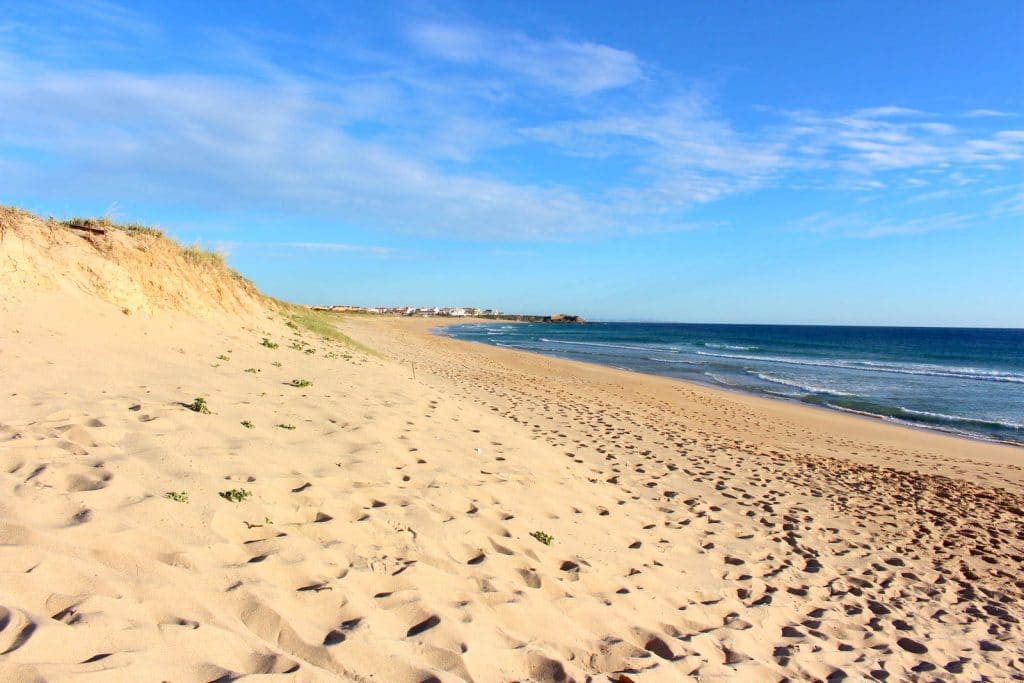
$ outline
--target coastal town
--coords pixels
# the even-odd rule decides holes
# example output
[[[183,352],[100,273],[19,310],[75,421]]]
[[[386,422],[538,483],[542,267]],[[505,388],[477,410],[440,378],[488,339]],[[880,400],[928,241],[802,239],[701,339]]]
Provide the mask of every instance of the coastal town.
[[[417,307],[411,306],[383,307],[344,305],[332,305],[330,306],[314,306],[313,309],[342,313],[368,314],[398,316],[443,317],[498,317],[506,314],[493,309],[483,309],[475,307]]]
[[[584,323],[585,319],[577,315],[557,313],[546,315],[535,315],[506,313],[490,308],[484,309],[476,307],[415,307],[411,306],[389,307],[375,307],[348,305],[332,305],[328,306],[312,306],[314,310],[326,311],[335,313],[411,317],[432,317],[477,318],[523,322]]]

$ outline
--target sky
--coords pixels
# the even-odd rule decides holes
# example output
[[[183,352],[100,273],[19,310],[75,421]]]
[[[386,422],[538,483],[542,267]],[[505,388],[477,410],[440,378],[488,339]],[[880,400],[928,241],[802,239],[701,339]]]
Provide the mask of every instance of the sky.
[[[216,249],[268,294],[308,304],[479,306],[524,313],[574,312],[590,319],[699,322],[920,325],[1024,327],[1024,4],[1015,0],[839,3],[734,1],[438,2],[112,2],[102,0],[0,2],[0,202],[60,218],[90,215],[159,226],[183,242]]]

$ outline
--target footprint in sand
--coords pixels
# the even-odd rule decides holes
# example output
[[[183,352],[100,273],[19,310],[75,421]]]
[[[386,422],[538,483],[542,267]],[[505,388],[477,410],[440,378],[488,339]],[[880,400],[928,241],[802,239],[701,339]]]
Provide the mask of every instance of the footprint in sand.
[[[529,588],[537,589],[542,586],[542,582],[540,576],[533,568],[529,569],[517,569],[517,572]]]
[[[437,626],[441,623],[440,617],[436,615],[432,615],[419,622],[409,628],[406,634],[406,637],[415,637]]]

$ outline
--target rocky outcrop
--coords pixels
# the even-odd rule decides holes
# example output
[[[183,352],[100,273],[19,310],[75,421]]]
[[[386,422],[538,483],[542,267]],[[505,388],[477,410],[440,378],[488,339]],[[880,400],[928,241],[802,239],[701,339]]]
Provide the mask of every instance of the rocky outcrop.
[[[534,323],[555,323],[560,324],[569,323],[573,323],[577,324],[586,322],[582,316],[557,313],[548,316],[507,314],[474,316],[481,318],[495,320],[499,320]]]

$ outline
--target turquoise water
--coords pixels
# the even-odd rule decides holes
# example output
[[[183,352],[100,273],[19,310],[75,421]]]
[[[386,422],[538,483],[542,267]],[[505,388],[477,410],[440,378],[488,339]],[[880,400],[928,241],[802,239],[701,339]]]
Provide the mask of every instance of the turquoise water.
[[[1024,445],[1024,330],[815,326],[598,323],[579,325],[493,323],[452,326],[442,332],[456,338],[718,386],[756,394],[786,399],[952,433]]]

